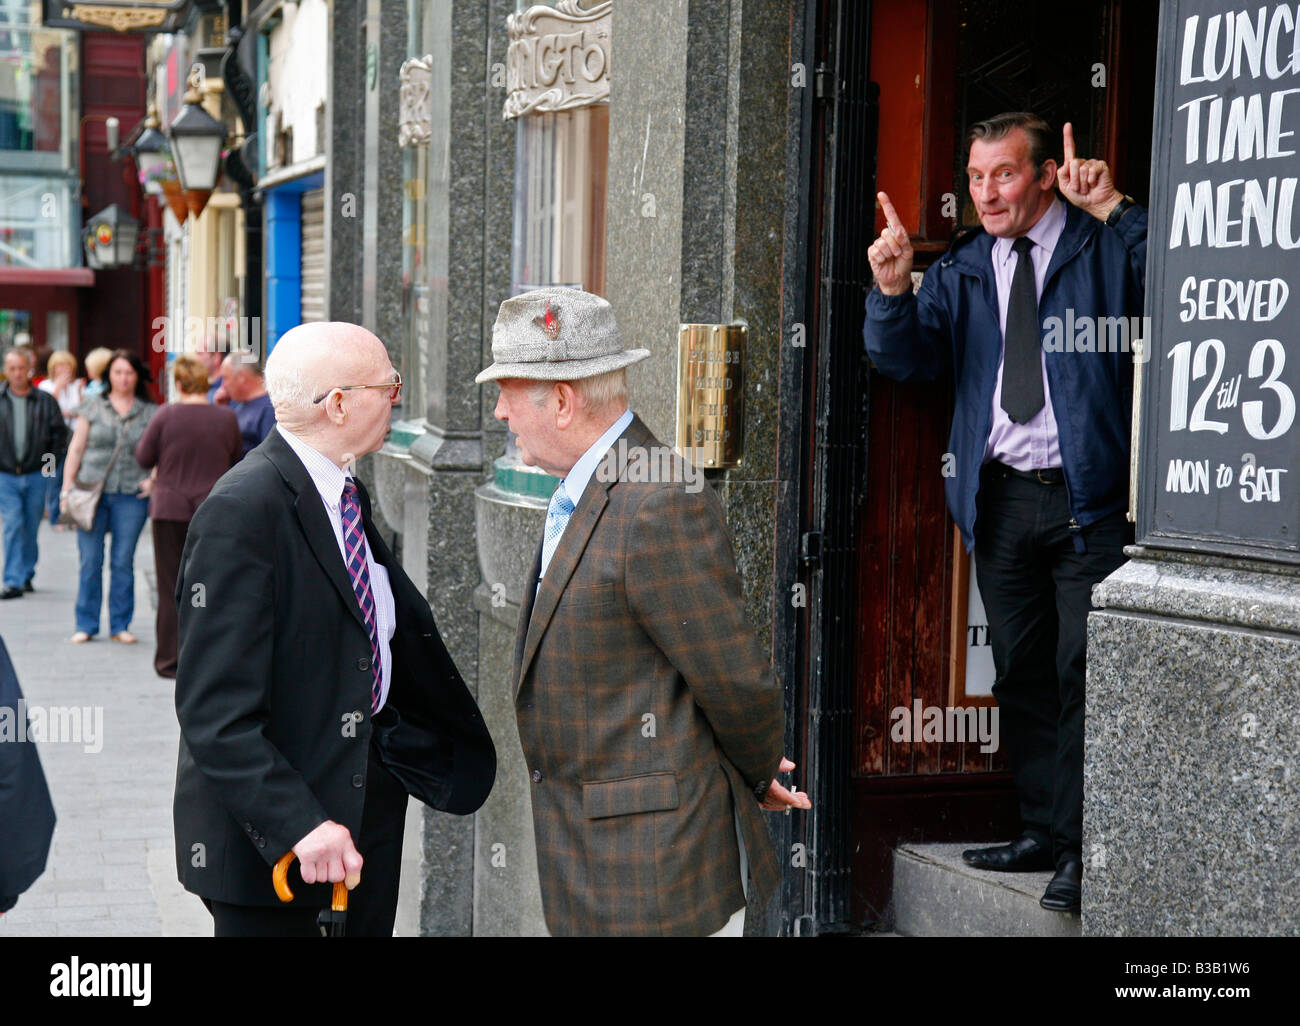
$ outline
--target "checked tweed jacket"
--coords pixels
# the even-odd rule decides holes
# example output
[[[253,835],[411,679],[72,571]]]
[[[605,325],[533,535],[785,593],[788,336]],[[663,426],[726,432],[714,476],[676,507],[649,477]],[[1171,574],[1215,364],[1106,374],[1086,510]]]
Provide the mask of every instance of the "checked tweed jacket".
[[[750,898],[761,908],[778,884],[780,870],[753,788],[776,777],[783,749],[784,723],[782,689],[743,612],[740,585],[720,503],[701,475],[694,479],[703,490],[688,492],[680,458],[672,454],[673,481],[642,482],[637,465],[655,467],[669,450],[635,417],[622,438],[606,454],[579,501],[539,588],[540,551],[525,586],[514,659],[517,719],[530,785],[545,920],[552,935],[708,935],[744,905],[735,830],[738,816],[753,881]]]

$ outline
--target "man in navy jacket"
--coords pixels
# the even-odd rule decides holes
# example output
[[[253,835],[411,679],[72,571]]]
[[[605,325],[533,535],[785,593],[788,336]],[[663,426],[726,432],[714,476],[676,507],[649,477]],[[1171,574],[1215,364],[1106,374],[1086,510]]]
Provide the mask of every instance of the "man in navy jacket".
[[[1081,842],[1086,621],[1092,587],[1119,566],[1132,531],[1127,522],[1133,331],[1143,311],[1147,212],[1117,190],[1105,161],[1076,158],[1071,124],[1063,128],[1064,159],[1057,163],[1047,123],[1030,113],[1009,113],[975,124],[970,132],[969,191],[983,228],[961,235],[912,292],[912,246],[886,193],[878,194],[889,224],[867,251],[876,285],[867,297],[864,344],[877,369],[895,380],[927,380],[954,373],[956,404],[949,442],[954,474],[944,479],[948,504],[968,550],[975,551],[980,591],[988,616],[996,673],[995,691],[1017,788],[1024,834],[1011,844],[962,853],[973,867],[1000,871],[1056,870],[1041,902],[1046,909],[1078,912],[1081,888]]]

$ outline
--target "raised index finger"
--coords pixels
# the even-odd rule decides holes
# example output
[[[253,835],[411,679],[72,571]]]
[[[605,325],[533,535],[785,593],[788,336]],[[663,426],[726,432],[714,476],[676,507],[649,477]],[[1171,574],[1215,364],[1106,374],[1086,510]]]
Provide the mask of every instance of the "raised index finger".
[[[877,195],[885,215],[889,227],[896,238],[906,238],[906,233],[901,224],[898,214],[888,196],[886,192],[880,191]]]
[[[1063,126],[1063,151],[1064,161],[1067,165],[1070,161],[1074,160],[1076,155],[1072,124],[1066,121]]]

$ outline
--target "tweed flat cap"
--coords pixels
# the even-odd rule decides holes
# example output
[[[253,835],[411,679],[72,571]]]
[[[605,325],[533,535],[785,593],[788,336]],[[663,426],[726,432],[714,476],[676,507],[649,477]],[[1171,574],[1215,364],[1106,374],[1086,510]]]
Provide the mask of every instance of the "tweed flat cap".
[[[532,290],[502,302],[492,333],[493,363],[476,376],[476,384],[509,377],[549,381],[577,380],[616,370],[648,357],[649,349],[626,349],[610,303],[591,293],[559,287]]]

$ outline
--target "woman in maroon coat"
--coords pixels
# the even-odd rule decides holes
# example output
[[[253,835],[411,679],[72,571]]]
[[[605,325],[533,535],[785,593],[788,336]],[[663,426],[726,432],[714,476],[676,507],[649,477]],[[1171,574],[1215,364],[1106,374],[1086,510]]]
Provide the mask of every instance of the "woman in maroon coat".
[[[190,520],[215,483],[242,455],[242,440],[235,414],[227,408],[207,403],[208,380],[205,365],[187,353],[174,359],[173,375],[180,397],[157,412],[135,448],[135,458],[143,468],[157,468],[150,506],[158,595],[155,666],[158,675],[175,679],[177,662],[177,611],[173,591]]]

